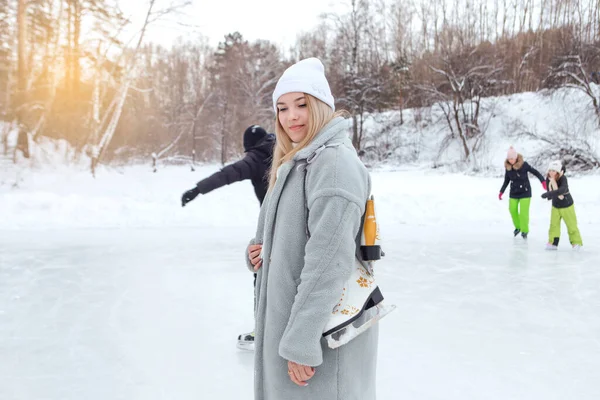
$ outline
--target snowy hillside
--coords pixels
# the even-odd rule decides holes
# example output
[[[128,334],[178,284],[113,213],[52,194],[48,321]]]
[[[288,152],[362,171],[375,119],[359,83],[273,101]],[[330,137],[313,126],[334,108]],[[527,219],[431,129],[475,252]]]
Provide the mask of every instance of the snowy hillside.
[[[526,159],[534,159],[543,165],[537,165],[538,169],[545,166],[546,155],[558,146],[547,141],[556,142],[588,151],[600,161],[600,129],[589,98],[579,90],[570,89],[532,93],[523,93],[502,97],[483,98],[479,125],[484,132],[479,151],[475,153],[473,169],[483,173],[502,174],[502,164],[508,147],[512,145],[524,155]],[[449,132],[448,124],[439,106],[430,108],[405,110],[403,116],[404,124],[400,125],[400,115],[396,112],[388,112],[373,116],[366,124],[368,135],[372,137],[376,132],[387,132],[383,134],[376,133],[377,141],[369,140],[366,145],[389,143],[391,149],[395,149],[389,163],[408,163],[432,167],[437,166],[456,167],[459,171],[465,167],[458,165],[465,157],[459,139],[452,139],[446,149],[441,151],[443,141]],[[539,137],[534,139],[529,133]]]

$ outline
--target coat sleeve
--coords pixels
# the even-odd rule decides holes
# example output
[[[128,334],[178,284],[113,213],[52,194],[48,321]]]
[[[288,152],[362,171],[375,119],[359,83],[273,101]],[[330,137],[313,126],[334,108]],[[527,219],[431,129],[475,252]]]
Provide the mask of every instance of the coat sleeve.
[[[545,180],[544,176],[537,170],[527,163],[526,164],[528,169],[528,173],[529,172],[535,175],[540,181],[540,182],[544,182]]]
[[[246,264],[247,267],[250,272],[254,273],[254,266],[253,266],[249,257],[249,248],[252,244],[253,245],[257,244],[255,238],[252,238],[248,244],[245,250],[244,256]]]
[[[248,153],[243,159],[227,166],[203,180],[197,183],[197,187],[202,195],[226,185],[251,178],[258,173],[259,166],[255,159],[253,158],[251,153]]]
[[[279,355],[285,359],[301,364],[315,367],[321,364],[323,360],[321,341],[323,332],[334,307],[338,302],[345,283],[353,270],[356,251],[356,240],[364,207],[360,206],[351,193],[332,190],[331,192],[317,197],[309,204],[309,215],[308,224],[310,236],[305,248],[304,266],[300,277],[301,281],[295,298],[290,317],[279,346]]]
[[[510,181],[510,179],[508,175],[508,171],[506,171],[505,174],[505,176],[503,184],[500,190],[500,193],[504,193]]]
[[[266,209],[268,205],[269,194],[268,193],[263,203],[260,210],[255,237],[251,239],[248,245],[245,249],[244,257],[246,265],[250,272],[255,273],[254,268],[250,261],[249,256],[248,250],[250,245],[261,244],[263,243],[264,226],[265,220]]]
[[[558,182],[559,187],[557,190],[551,191],[548,192],[547,197],[548,199],[552,199],[561,195],[563,195],[569,191],[568,182],[566,176],[563,175],[559,180],[559,184]]]

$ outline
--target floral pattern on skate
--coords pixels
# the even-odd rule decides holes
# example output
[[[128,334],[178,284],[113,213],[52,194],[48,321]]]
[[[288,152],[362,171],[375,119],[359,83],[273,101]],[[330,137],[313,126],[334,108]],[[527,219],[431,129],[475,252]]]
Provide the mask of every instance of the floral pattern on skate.
[[[351,305],[345,305],[345,299],[349,288],[345,287],[344,286],[341,297],[336,305],[333,310],[333,314],[337,314],[339,313],[348,316],[352,316],[360,312],[360,309],[355,307]],[[359,286],[355,289],[371,289],[374,282],[374,277],[362,268],[356,268],[356,272],[354,275],[359,275],[358,279],[351,281],[351,283],[355,282]]]
[[[362,288],[368,288],[370,289],[374,283],[374,279],[372,275],[371,275],[366,271],[362,268],[357,268],[358,271],[361,276],[356,280],[357,284]]]

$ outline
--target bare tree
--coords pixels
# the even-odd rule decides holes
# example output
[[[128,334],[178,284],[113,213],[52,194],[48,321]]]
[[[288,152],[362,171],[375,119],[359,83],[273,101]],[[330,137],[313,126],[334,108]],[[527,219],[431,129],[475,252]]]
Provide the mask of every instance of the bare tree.
[[[92,174],[95,175],[95,170],[97,165],[110,142],[115,132],[122,113],[127,96],[134,80],[138,73],[138,54],[142,44],[147,29],[150,23],[180,8],[188,6],[189,2],[185,1],[177,5],[173,5],[166,9],[153,12],[154,5],[156,0],[150,0],[146,14],[145,20],[140,32],[136,46],[130,54],[131,59],[128,67],[125,73],[123,82],[113,99],[105,114],[105,119],[110,115],[105,129],[98,144],[92,148],[92,155],[91,166]],[[97,133],[96,136],[101,136]],[[103,124],[99,126],[102,128]]]
[[[594,46],[586,46],[581,52],[581,54],[577,54],[558,57],[555,64],[551,69],[544,83],[549,87],[567,87],[576,89],[586,94],[589,98],[594,111],[600,126],[600,91],[598,85],[600,82],[600,76],[597,71],[589,70],[588,66],[598,65],[598,60],[600,60],[600,50]]]
[[[271,121],[273,117],[272,100],[271,96],[275,88],[277,81],[283,72],[283,67],[286,65],[281,62],[281,56],[277,47],[270,43],[265,41],[257,41],[250,46],[246,63],[243,69],[243,73],[236,76],[235,80],[239,86],[243,94],[244,98],[250,100],[248,105],[252,110],[253,117],[257,124],[266,125],[267,121]]]
[[[18,122],[18,135],[17,146],[15,150],[14,160],[16,163],[17,157],[17,150],[21,151],[24,157],[29,158],[29,144],[27,132],[24,123],[24,110],[27,100],[26,91],[27,69],[26,59],[27,29],[26,31],[27,23],[26,22],[27,4],[26,0],[18,0],[17,16],[18,44],[18,57],[17,80],[17,94],[15,103],[17,110],[16,114]]]
[[[449,137],[458,139],[463,150],[464,159],[470,162],[474,153],[483,139],[485,131],[481,128],[479,120],[481,109],[481,99],[487,95],[492,87],[498,84],[496,78],[503,69],[480,53],[476,48],[462,54],[442,59],[440,66],[428,65],[431,70],[439,79],[433,82],[417,83],[418,89],[422,91],[430,101],[441,109],[445,117],[449,131]]]
[[[4,91],[4,95],[0,97],[0,121],[12,121],[13,118],[11,110],[12,106],[12,80],[14,66],[12,54],[13,43],[12,26],[14,18],[14,11],[11,7],[8,0],[0,0],[0,92]],[[0,132],[0,140],[3,146],[3,152],[4,156],[8,156],[8,135],[10,131],[10,125],[6,124]]]
[[[375,18],[368,0],[350,0],[349,5],[349,13],[342,15],[330,15],[329,19],[333,22],[336,32],[335,41],[336,45],[336,53],[330,58],[328,68],[328,75],[334,77],[334,86],[340,106],[350,112],[353,122],[352,142],[356,149],[360,151],[365,135],[364,128],[366,121],[373,112],[381,108],[382,104],[382,98],[381,93],[385,91],[386,83],[382,77],[382,69],[388,66],[387,49],[381,47],[378,39],[381,32],[385,31],[385,21]]]
[[[95,175],[96,167],[103,153],[113,137],[116,127],[121,115],[126,98],[136,72],[136,59],[137,53],[143,41],[144,37],[152,12],[156,0],[150,0],[149,6],[147,11],[145,20],[136,46],[132,56],[131,64],[129,70],[121,87],[114,99],[108,111],[112,113],[109,124],[104,132],[98,145],[94,147],[92,154],[91,169],[92,175]]]

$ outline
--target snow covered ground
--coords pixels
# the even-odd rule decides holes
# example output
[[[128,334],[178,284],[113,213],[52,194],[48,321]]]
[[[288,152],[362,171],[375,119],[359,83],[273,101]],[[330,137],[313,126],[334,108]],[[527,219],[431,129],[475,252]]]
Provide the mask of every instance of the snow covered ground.
[[[193,174],[185,167],[164,168],[154,175],[148,167],[128,167],[117,171],[102,169],[94,180],[89,173],[62,168],[16,172],[7,168],[0,171],[0,400],[57,400],[252,399],[252,354],[235,349],[235,336],[252,328],[252,280],[242,261],[242,251],[253,232],[259,205],[246,181],[203,196],[181,209],[180,194],[217,168],[206,165]],[[378,399],[445,400],[457,399],[510,400],[599,399],[600,392],[597,380],[600,360],[600,175],[570,178],[585,248],[577,253],[570,251],[565,231],[559,252],[544,252],[551,204],[539,198],[542,188],[534,179],[530,240],[514,239],[506,202],[496,199],[502,178],[487,178],[412,169],[374,171],[374,190],[386,257],[377,267],[379,282],[387,299],[399,309],[381,321],[378,376]]]
[[[483,98],[479,118],[479,127],[485,132],[470,166],[477,171],[491,171],[497,173],[501,172],[503,159],[509,146],[513,146],[529,160],[540,155],[547,155],[561,146],[585,149],[585,153],[600,159],[600,131],[590,98],[578,89],[563,88],[555,91],[527,92],[507,96]],[[463,169],[464,151],[458,136],[441,152],[441,144],[449,131],[445,116],[439,106],[418,109],[409,109],[404,111],[404,123],[400,125],[400,113],[392,111],[374,115],[367,120],[365,127],[370,138],[377,132],[388,132],[378,135],[377,148],[383,143],[388,143],[394,154],[391,158],[392,162],[413,163],[421,165],[442,165],[450,168]],[[593,89],[600,92],[600,86],[593,85]],[[373,141],[369,140],[365,145],[374,145]],[[469,141],[469,148],[474,145],[473,141]]]

